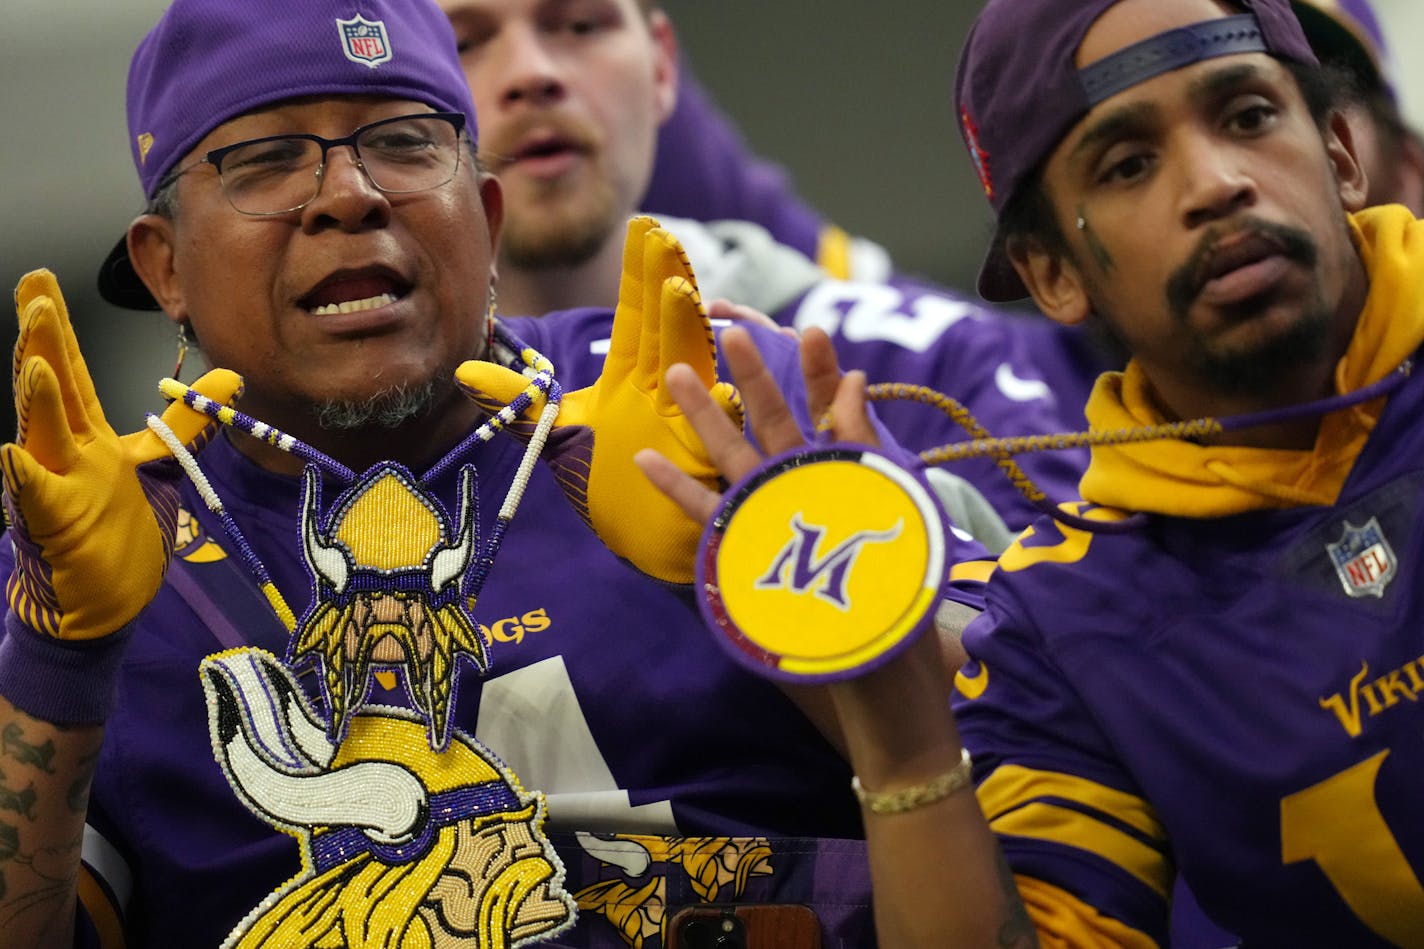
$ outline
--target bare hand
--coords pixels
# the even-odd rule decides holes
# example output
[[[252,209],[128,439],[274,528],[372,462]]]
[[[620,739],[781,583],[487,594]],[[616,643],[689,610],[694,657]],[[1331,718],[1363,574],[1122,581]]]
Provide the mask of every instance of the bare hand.
[[[805,437],[771,373],[767,369],[748,331],[732,326],[722,336],[723,355],[746,408],[748,422],[761,451],[739,432],[690,368],[680,364],[670,367],[666,375],[668,390],[701,439],[711,460],[727,482],[736,482],[760,465],[764,458],[805,445]],[[866,406],[866,379],[859,370],[841,375],[831,340],[821,329],[808,329],[800,341],[801,365],[811,418],[820,420],[828,415],[833,439],[877,446],[878,440]],[[723,497],[687,475],[655,450],[643,449],[633,458],[646,477],[691,517],[703,524],[710,520]]]
[[[752,307],[722,298],[704,302],[710,320],[724,320],[745,325],[755,325],[784,334],[794,339],[799,339],[799,335],[793,327],[779,325],[768,315]]]

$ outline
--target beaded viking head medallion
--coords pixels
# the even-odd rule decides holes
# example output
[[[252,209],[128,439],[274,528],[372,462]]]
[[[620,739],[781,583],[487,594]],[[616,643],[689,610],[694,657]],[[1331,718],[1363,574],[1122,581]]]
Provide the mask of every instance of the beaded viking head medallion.
[[[548,360],[495,323],[490,358],[522,372],[529,384],[515,399],[487,419],[419,478],[397,462],[378,463],[359,477],[343,465],[288,434],[170,379],[159,385],[164,394],[305,461],[299,541],[313,586],[311,605],[299,623],[261,561],[188,450],[150,417],[150,424],[191,479],[209,510],[218,517],[278,618],[292,634],[287,656],[293,664],[318,663],[331,738],[338,741],[369,693],[371,673],[378,667],[403,670],[410,700],[427,721],[427,740],[433,749],[447,744],[459,661],[465,655],[481,673],[489,666],[484,643],[470,610],[493,563],[559,409],[561,393]],[[548,398],[487,539],[478,537],[475,471],[469,464],[460,467],[459,510],[453,520],[427,486],[463,458],[472,446],[491,440],[542,395]],[[321,515],[321,474],[346,485],[326,516]]]
[[[313,657],[319,662],[333,738],[343,737],[352,712],[364,703],[372,665],[401,667],[411,700],[427,721],[430,747],[443,748],[447,744],[459,657],[467,656],[481,672],[488,667],[485,646],[469,609],[466,588],[478,548],[474,470],[466,466],[460,475],[460,510],[453,525],[438,502],[428,495],[405,467],[385,462],[371,469],[337,499],[324,531],[319,520],[320,483],[314,468],[305,472],[301,525],[303,552],[317,592],[290,645],[290,661],[295,665]]]

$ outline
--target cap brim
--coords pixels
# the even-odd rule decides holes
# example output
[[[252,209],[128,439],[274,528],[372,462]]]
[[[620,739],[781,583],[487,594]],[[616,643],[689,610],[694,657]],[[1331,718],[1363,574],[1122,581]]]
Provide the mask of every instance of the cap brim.
[[[126,236],[120,239],[104,261],[98,275],[98,287],[101,297],[110,303],[126,309],[154,311],[161,308],[135,271],[129,258]]]
[[[1011,303],[1031,296],[1009,259],[1000,233],[996,230],[988,251],[979,271],[976,288],[982,298],[992,303]]]

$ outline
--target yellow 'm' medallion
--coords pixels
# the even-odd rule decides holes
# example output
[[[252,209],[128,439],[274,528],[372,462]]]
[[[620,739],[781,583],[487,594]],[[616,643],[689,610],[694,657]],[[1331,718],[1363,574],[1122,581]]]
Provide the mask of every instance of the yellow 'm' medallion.
[[[705,533],[698,568],[703,612],[738,660],[771,677],[803,681],[851,677],[873,668],[910,643],[932,614],[946,567],[945,529],[940,511],[925,483],[880,453],[854,445],[803,451],[771,460],[731,492]]]

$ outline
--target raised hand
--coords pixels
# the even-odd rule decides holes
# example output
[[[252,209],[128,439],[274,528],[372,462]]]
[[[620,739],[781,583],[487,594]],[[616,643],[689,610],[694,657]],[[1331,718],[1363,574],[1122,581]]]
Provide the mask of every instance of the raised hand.
[[[610,549],[643,572],[670,583],[685,584],[693,580],[693,559],[702,527],[640,475],[632,456],[641,449],[652,447],[698,483],[713,489],[719,484],[717,472],[692,425],[663,383],[668,367],[681,363],[689,379],[731,428],[740,429],[740,400],[733,386],[716,380],[716,352],[710,323],[700,300],[692,268],[677,239],[649,217],[638,217],[630,222],[610,347],[600,379],[590,387],[566,394],[544,455],[569,500]],[[487,361],[467,361],[457,371],[457,380],[469,396],[493,414],[525,388],[527,379]],[[539,400],[527,411],[525,424],[509,430],[527,437],[543,403]]]
[[[18,430],[15,442],[0,446],[0,469],[17,561],[5,591],[11,610],[32,629],[63,639],[86,640],[114,633],[131,621],[156,593],[171,557],[177,510],[176,479],[180,473],[163,442],[148,429],[120,438],[106,421],[80,351],[55,277],[43,269],[24,276],[15,293],[20,328],[12,370]],[[171,405],[162,418],[182,442],[195,449],[206,439],[216,423],[179,402]],[[229,402],[241,391],[241,379],[230,371],[214,369],[193,386],[214,401]]]
[[[722,335],[723,354],[746,405],[748,420],[757,444],[745,437],[741,426],[732,424],[700,383],[697,374],[685,366],[672,366],[666,375],[669,395],[679,404],[714,465],[728,483],[738,481],[759,466],[766,457],[795,449],[806,443],[806,437],[786,403],[778,383],[765,366],[754,342],[746,331],[733,326]],[[801,340],[801,365],[811,419],[827,419],[835,440],[874,446],[880,443],[866,407],[864,374],[858,370],[840,374],[832,342],[823,330],[810,328]],[[688,475],[677,463],[653,447],[638,453],[636,460],[644,474],[659,490],[675,501],[687,516],[705,525],[723,500],[720,486]]]

